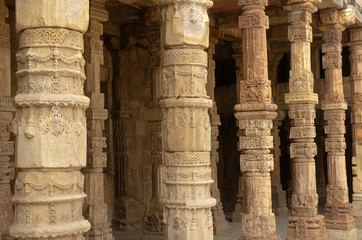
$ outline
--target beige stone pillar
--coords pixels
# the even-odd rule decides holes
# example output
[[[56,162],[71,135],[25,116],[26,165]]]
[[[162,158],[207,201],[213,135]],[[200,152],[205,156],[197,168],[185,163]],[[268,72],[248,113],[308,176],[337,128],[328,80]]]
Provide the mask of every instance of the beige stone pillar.
[[[38,1],[34,4],[29,4],[28,0],[16,0],[16,17],[17,30],[20,34],[19,51],[17,55],[18,67],[17,75],[19,84],[15,100],[17,110],[14,125],[16,135],[16,168],[18,169],[13,200],[15,207],[14,223],[9,229],[11,236],[21,239],[58,239],[65,240],[84,239],[83,234],[89,230],[91,224],[82,216],[82,206],[86,196],[83,191],[84,177],[80,171],[86,164],[87,132],[85,110],[89,104],[89,98],[84,96],[83,85],[85,80],[83,50],[83,35],[88,28],[89,10],[89,0],[74,1],[70,0],[56,1],[57,0]]]
[[[148,225],[145,229],[142,239],[147,240],[163,239],[163,210],[161,201],[164,197],[164,186],[163,182],[165,177],[165,172],[164,159],[162,151],[162,110],[159,103],[159,99],[162,93],[161,65],[160,32],[160,23],[161,13],[160,8],[151,8],[146,11],[145,16],[146,24],[148,27],[148,32],[147,34],[149,46],[149,74],[152,92],[152,99],[145,113],[145,118],[148,122],[147,124],[148,132],[151,136],[152,146],[151,156],[152,160],[152,183],[153,187],[152,192],[152,197],[150,204],[149,212],[147,215]]]
[[[112,230],[108,221],[108,208],[104,201],[104,179],[103,170],[107,165],[107,153],[102,150],[107,147],[106,142],[106,137],[103,137],[103,132],[105,128],[105,121],[108,117],[108,110],[104,108],[104,95],[100,90],[101,67],[104,63],[103,48],[103,41],[100,39],[103,34],[103,27],[102,22],[108,21],[108,13],[105,8],[103,1],[99,0],[92,0],[90,3],[90,22],[88,30],[84,36],[86,68],[86,94],[90,99],[90,107],[86,110],[87,124],[87,167],[81,170],[85,176],[85,192],[87,195],[83,208],[83,215],[88,219],[91,224],[91,229],[86,234],[86,239],[97,240],[113,240]]]
[[[210,187],[213,182],[211,178],[210,158],[211,142],[211,129],[208,109],[212,107],[212,102],[208,96],[206,91],[208,59],[205,50],[209,45],[209,18],[206,10],[214,4],[209,0],[160,0],[162,12],[161,39],[161,46],[164,50],[161,61],[162,71],[162,86],[163,90],[161,104],[163,113],[162,132],[166,172],[164,181],[166,188],[163,219],[165,224],[164,230],[166,239],[186,239],[190,240],[213,239],[213,224],[211,208],[217,202],[210,196]]]
[[[280,159],[281,155],[280,144],[279,127],[282,127],[282,122],[286,116],[285,111],[278,111],[278,117],[273,121],[273,127],[271,133],[273,137],[274,149],[273,147],[272,151],[274,158],[274,169],[271,173],[272,197],[272,205],[273,213],[277,216],[287,216],[288,212],[286,197],[286,192],[282,188],[281,182]],[[268,57],[268,72],[270,77],[272,89],[273,101],[275,104],[275,96],[281,93],[276,93],[276,86],[278,79],[278,69],[279,63],[285,53],[281,52],[274,52],[272,48]]]
[[[324,32],[324,38],[325,42],[322,46],[323,58],[323,68],[325,71],[325,96],[321,106],[324,113],[325,126],[324,130],[326,134],[325,143],[325,150],[327,153],[327,167],[328,175],[327,196],[325,208],[325,222],[329,239],[357,239],[357,234],[352,210],[352,206],[349,202],[347,181],[345,151],[346,145],[344,135],[346,131],[345,124],[345,112],[348,107],[344,99],[342,72],[342,43],[342,32],[346,28],[342,25],[344,20],[335,7],[329,9],[321,10],[319,14],[321,21],[319,26],[320,30]]]
[[[269,20],[264,11],[268,1],[254,1],[242,0],[238,2],[242,7],[243,12],[239,19],[240,28],[242,29],[243,57],[243,71],[244,75],[243,79],[240,83],[240,103],[234,107],[236,111],[235,116],[237,118],[239,126],[239,141],[238,145],[241,152],[240,161],[240,169],[245,173],[244,190],[246,195],[245,204],[245,211],[242,215],[242,235],[240,239],[244,240],[249,239],[281,239],[276,233],[275,217],[272,211],[271,188],[270,170],[273,170],[273,155],[269,152],[273,145],[273,138],[271,135],[271,131],[273,124],[272,120],[277,116],[276,110],[277,106],[271,103],[271,83],[268,79],[266,30],[269,26]]]
[[[288,11],[288,18],[289,24],[288,37],[291,43],[291,65],[289,85],[289,92],[285,96],[286,103],[289,104],[289,117],[291,121],[290,135],[289,136],[291,140],[290,153],[292,160],[293,189],[292,200],[292,216],[289,217],[289,226],[286,239],[327,239],[324,222],[324,216],[318,215],[317,207],[318,203],[318,196],[316,190],[316,178],[314,157],[317,153],[314,139],[316,136],[316,132],[314,124],[315,114],[315,105],[318,101],[318,95],[313,92],[314,85],[313,74],[311,71],[311,52],[310,45],[312,41],[312,28],[310,25],[312,19],[311,15],[318,10],[311,2],[297,3],[293,1],[287,1],[288,5],[283,7]]]
[[[353,207],[353,211],[357,227],[362,227],[362,28],[355,28],[350,30],[350,43],[349,43],[351,70],[351,74],[350,78],[352,86],[352,110],[351,114],[352,132],[352,137],[353,141],[352,150],[353,155],[352,159],[353,189],[352,201]]]
[[[3,0],[0,0],[0,76],[0,150],[0,238],[5,240],[12,239],[9,235],[8,229],[13,220],[13,212],[12,205],[10,201],[12,195],[10,187],[10,181],[14,176],[14,165],[11,159],[14,154],[14,142],[10,140],[10,125],[13,118],[13,112],[15,111],[13,99],[11,96],[11,85],[10,52],[10,29],[9,25],[5,23],[5,20],[8,16],[8,10]]]
[[[225,219],[222,203],[220,199],[220,192],[218,186],[218,177],[217,164],[219,161],[219,156],[218,152],[219,144],[218,138],[219,134],[219,126],[221,126],[220,117],[217,113],[217,105],[215,101],[214,93],[215,85],[215,70],[216,66],[213,57],[215,53],[215,45],[217,44],[218,40],[223,34],[223,29],[216,27],[212,27],[210,30],[210,44],[208,50],[208,78],[206,86],[207,93],[210,97],[213,102],[213,107],[209,111],[211,123],[211,166],[213,183],[211,186],[211,196],[216,199],[216,205],[212,208],[213,224],[214,236],[228,231],[228,223]]]
[[[244,189],[244,181],[245,179],[244,174],[241,170],[240,173],[238,181],[238,192],[236,196],[236,200],[235,209],[233,213],[232,214],[232,222],[241,222],[241,216],[244,211],[245,213],[245,202],[244,204],[245,199],[244,194],[245,194]],[[243,62],[242,47],[242,43],[238,41],[239,42],[233,42],[232,45],[234,51],[233,58],[235,60],[236,70],[236,79],[237,99],[237,103],[240,103],[240,82],[242,81],[243,77],[243,67],[242,60]],[[236,124],[238,125],[238,120],[236,120]]]

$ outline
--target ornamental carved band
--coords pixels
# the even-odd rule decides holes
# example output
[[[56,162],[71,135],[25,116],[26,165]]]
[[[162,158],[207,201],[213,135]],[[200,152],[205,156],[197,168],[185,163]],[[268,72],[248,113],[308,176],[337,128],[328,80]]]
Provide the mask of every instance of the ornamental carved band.
[[[240,158],[240,168],[244,176],[243,183],[244,181],[245,203],[245,211],[241,213],[242,231],[241,240],[258,239],[281,239],[276,233],[275,217],[272,211],[271,184],[270,171],[274,169],[273,154],[270,153],[270,149],[273,148],[273,136],[271,136],[271,130],[273,126],[272,120],[277,116],[276,110],[277,106],[271,103],[271,84],[268,78],[267,53],[266,30],[269,26],[269,21],[264,11],[267,1],[256,1],[242,0],[238,2],[243,8],[243,12],[239,19],[239,26],[242,30],[243,46],[243,80],[240,81],[240,103],[234,107],[236,111],[235,116],[237,118],[239,126],[239,140],[238,147],[241,153]]]
[[[15,216],[14,223],[10,228],[10,233],[14,238],[29,239],[84,239],[83,234],[89,230],[90,225],[82,215],[82,206],[86,196],[83,192],[83,186],[84,178],[79,169],[86,166],[86,121],[85,110],[89,104],[89,99],[83,95],[83,84],[85,80],[83,52],[83,38],[81,32],[60,28],[36,28],[24,30],[20,35],[20,42],[19,51],[17,55],[18,67],[17,75],[19,83],[15,101],[17,108],[16,116],[14,121],[17,145],[17,157],[16,166],[19,170],[15,185],[15,194],[13,200],[15,207]]]
[[[349,202],[347,180],[345,152],[346,148],[346,144],[344,135],[346,131],[345,122],[345,110],[349,107],[344,99],[342,72],[342,42],[342,32],[344,29],[343,23],[345,22],[336,9],[331,8],[320,11],[321,22],[319,27],[324,33],[324,38],[325,42],[322,46],[323,56],[323,67],[325,70],[325,97],[321,107],[324,112],[324,119],[326,122],[324,129],[327,135],[325,141],[325,150],[327,153],[328,182],[327,189],[327,202],[325,206],[325,221],[327,229],[334,229],[333,231],[340,231],[340,234],[345,235],[345,238],[356,239],[356,236],[352,237],[349,232],[342,232],[345,230],[356,232],[352,208]]]
[[[314,78],[311,69],[311,53],[310,44],[313,39],[312,28],[310,25],[312,21],[312,14],[318,10],[311,2],[297,3],[293,0],[288,2],[284,9],[288,11],[288,18],[289,26],[288,37],[291,44],[291,65],[289,85],[289,92],[285,96],[285,101],[289,106],[289,117],[291,121],[290,136],[291,140],[290,151],[292,161],[293,190],[291,208],[292,206],[292,216],[288,217],[289,223],[286,239],[290,240],[299,239],[327,239],[324,222],[324,217],[317,214],[318,196],[316,192],[316,188],[315,165],[314,158],[317,153],[317,147],[314,139],[316,136],[315,124],[314,120],[316,116],[315,106],[318,102],[318,95],[313,93],[314,87]]]
[[[213,5],[211,0],[199,0],[195,1],[185,0],[160,0],[162,17],[161,34],[161,45],[165,50],[162,56],[161,64],[162,70],[162,94],[160,103],[162,108],[163,117],[162,122],[162,137],[165,161],[165,198],[163,202],[164,209],[163,213],[164,233],[167,239],[188,239],[193,240],[213,238],[213,221],[211,211],[216,202],[210,193],[210,187],[213,182],[211,178],[210,158],[211,142],[211,128],[208,110],[213,105],[206,92],[208,55],[203,49],[209,46],[209,21],[207,9]]]

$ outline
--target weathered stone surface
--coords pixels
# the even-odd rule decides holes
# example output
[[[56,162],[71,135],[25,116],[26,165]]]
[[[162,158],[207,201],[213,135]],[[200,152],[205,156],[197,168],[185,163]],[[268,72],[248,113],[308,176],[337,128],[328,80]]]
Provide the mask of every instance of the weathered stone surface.
[[[360,143],[362,139],[361,131],[362,119],[361,114],[362,104],[362,98],[360,97],[362,93],[362,65],[360,60],[362,55],[362,28],[355,28],[350,30],[350,41],[349,45],[351,70],[351,74],[350,79],[352,83],[352,109],[351,113],[352,135],[353,142],[352,147],[352,155],[353,153],[352,162],[353,186],[353,193],[352,197],[353,211],[355,218],[356,224],[358,227],[362,226],[362,185],[360,184],[362,175],[362,164],[361,160],[362,148],[360,147]]]
[[[30,3],[26,0],[21,0],[17,1],[16,10],[17,19],[16,24],[17,31],[20,32],[26,29],[34,28],[57,27],[71,29],[84,33],[85,33],[88,28],[89,14],[89,0],[80,0],[75,2],[71,0],[58,1],[56,0],[35,0]]]
[[[102,22],[108,21],[108,13],[101,1],[93,0],[90,5],[90,24],[88,30],[84,35],[86,67],[85,65],[87,79],[86,84],[86,94],[90,99],[90,108],[86,110],[87,124],[87,167],[81,170],[85,176],[85,192],[87,195],[83,208],[83,213],[86,218],[91,224],[91,229],[85,235],[86,239],[99,240],[113,240],[111,225],[108,221],[108,210],[107,206],[104,202],[104,179],[103,170],[107,165],[107,156],[102,149],[107,147],[106,138],[102,136],[105,129],[105,121],[108,117],[108,112],[104,107],[104,95],[100,92],[101,67],[104,63],[103,48],[103,41],[99,40],[103,32],[103,27]]]
[[[164,211],[163,215],[165,238],[170,239],[213,239],[213,222],[211,209],[216,203],[215,199],[211,197],[210,187],[213,182],[211,178],[210,158],[211,142],[211,128],[208,110],[213,105],[206,93],[208,55],[203,49],[208,47],[209,39],[209,18],[207,14],[207,9],[212,6],[212,2],[208,0],[196,1],[167,1],[161,0],[162,17],[161,34],[161,45],[165,50],[162,56],[161,64],[162,68],[162,85],[163,91],[161,103],[163,111],[162,134],[165,162],[165,181],[166,189],[164,203]]]
[[[15,211],[14,223],[9,229],[11,236],[21,239],[84,239],[83,234],[89,230],[90,224],[84,218],[82,214],[82,205],[86,196],[83,192],[84,176],[79,172],[80,168],[86,166],[86,121],[85,110],[89,104],[89,99],[83,94],[83,83],[85,79],[83,52],[83,36],[76,24],[63,22],[63,13],[83,13],[88,10],[88,1],[82,1],[78,4],[73,4],[68,1],[61,2],[62,6],[57,9],[54,1],[37,1],[38,4],[30,5],[20,0],[17,4],[18,13],[17,18],[20,34],[20,44],[17,56],[18,66],[17,74],[19,83],[15,103],[17,107],[16,116],[14,120],[14,130],[16,134],[16,165],[18,169],[13,200]],[[55,29],[52,22],[34,23],[40,19],[45,19],[51,16],[52,21],[57,23]],[[81,14],[83,27],[87,27],[88,19],[88,14]],[[22,12],[21,9],[35,11],[27,18],[29,12]],[[30,24],[24,26],[25,21]],[[57,15],[60,11],[61,16]]]
[[[14,154],[14,142],[10,140],[11,136],[11,123],[15,109],[13,105],[13,98],[11,98],[11,88],[10,49],[10,29],[9,25],[5,23],[5,20],[8,16],[8,10],[3,0],[0,0],[0,90],[0,165],[0,239],[10,240],[8,228],[13,221],[14,215],[11,201],[12,195],[10,183],[14,176],[14,163],[10,160]]]
[[[242,235],[240,239],[244,240],[251,239],[281,239],[276,233],[275,217],[272,211],[271,186],[270,171],[273,170],[273,157],[270,153],[270,148],[273,148],[273,138],[270,134],[272,126],[272,121],[277,115],[275,111],[278,107],[271,103],[271,84],[268,78],[266,34],[266,30],[269,26],[268,18],[265,14],[264,9],[267,4],[266,1],[238,1],[243,8],[243,12],[239,19],[239,25],[242,30],[243,40],[243,78],[240,82],[240,103],[234,107],[236,111],[235,116],[238,121],[240,132],[239,138],[240,162],[240,167],[244,175],[243,179],[245,211],[241,214],[242,230]]]
[[[312,21],[312,13],[316,12],[317,8],[310,2],[293,4],[295,1],[289,1],[285,8],[288,12],[289,29],[288,36],[291,43],[291,65],[289,85],[289,93],[286,94],[285,100],[289,105],[289,117],[291,121],[290,137],[292,141],[290,148],[290,154],[293,162],[292,167],[293,190],[291,208],[292,206],[292,216],[289,217],[289,227],[286,239],[290,240],[295,239],[327,239],[327,235],[325,231],[324,216],[317,215],[318,196],[316,192],[315,164],[314,157],[317,153],[314,138],[316,134],[314,123],[315,113],[315,105],[318,101],[318,95],[313,93],[314,87],[313,73],[311,71],[311,53],[310,44],[312,41],[312,28],[310,24]]]
[[[342,76],[341,55],[342,49],[341,45],[342,37],[342,31],[344,27],[337,9],[331,8],[320,12],[321,21],[320,28],[324,33],[325,42],[322,46],[323,58],[323,67],[325,70],[325,98],[322,104],[322,108],[326,122],[324,129],[327,136],[325,140],[325,150],[328,154],[327,159],[328,178],[327,193],[327,201],[325,211],[325,221],[327,229],[333,229],[337,239],[344,235],[345,239],[356,239],[356,235],[351,238],[350,230],[355,229],[355,224],[351,204],[349,203],[348,192],[345,154],[346,145],[344,136],[345,132],[345,112],[347,105],[344,99]]]

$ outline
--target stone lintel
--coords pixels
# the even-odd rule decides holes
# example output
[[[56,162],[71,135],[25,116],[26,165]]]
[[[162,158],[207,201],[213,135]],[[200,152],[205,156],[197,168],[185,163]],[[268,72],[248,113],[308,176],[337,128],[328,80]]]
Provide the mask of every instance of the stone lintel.
[[[324,0],[318,5],[318,9],[324,9],[331,8],[342,9],[344,5],[344,1],[342,0]]]

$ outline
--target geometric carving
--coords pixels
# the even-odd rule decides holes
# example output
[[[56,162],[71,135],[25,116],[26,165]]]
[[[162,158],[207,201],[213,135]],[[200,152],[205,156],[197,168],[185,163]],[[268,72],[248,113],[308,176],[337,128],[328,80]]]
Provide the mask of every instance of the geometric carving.
[[[161,25],[161,47],[165,49],[161,58],[162,94],[160,104],[162,108],[162,148],[164,156],[165,179],[163,182],[165,186],[165,192],[162,203],[163,207],[164,237],[171,239],[186,239],[190,236],[197,236],[202,239],[213,239],[213,221],[211,209],[216,204],[216,200],[212,198],[210,188],[212,184],[210,162],[211,138],[211,127],[208,109],[214,105],[206,93],[208,55],[203,49],[208,47],[209,41],[209,19],[206,10],[212,6],[212,1],[208,0],[194,1],[169,1],[161,0],[160,3],[162,20]]]
[[[304,2],[288,1],[284,9],[288,11],[288,37],[291,43],[291,64],[289,84],[289,92],[285,96],[285,101],[289,106],[289,117],[292,118],[289,138],[291,138],[290,153],[293,162],[292,167],[293,190],[291,206],[293,215],[288,218],[289,222],[287,234],[287,239],[307,239],[311,238],[320,239],[328,239],[324,226],[324,217],[319,215],[317,210],[318,198],[316,191],[315,163],[314,158],[317,153],[317,147],[314,141],[316,134],[314,119],[316,117],[315,104],[318,104],[318,94],[313,93],[314,89],[314,82],[313,75],[311,71],[310,44],[313,39],[312,27],[310,25],[312,21],[312,14],[318,10],[311,2]]]
[[[249,0],[239,0],[239,5],[242,6],[242,14],[239,18],[239,26],[242,30],[243,65],[243,78],[237,79],[240,83],[240,103],[233,108],[238,112],[234,114],[238,121],[238,125],[239,129],[238,134],[239,138],[238,149],[240,152],[240,168],[244,175],[239,179],[239,193],[236,208],[233,217],[237,218],[241,213],[242,231],[242,240],[251,239],[281,239],[276,233],[275,217],[272,211],[271,186],[270,171],[274,169],[273,155],[270,153],[270,149],[274,147],[273,140],[271,133],[273,126],[272,120],[276,117],[276,105],[271,104],[272,95],[271,88],[271,83],[268,78],[266,30],[269,26],[269,19],[265,14],[264,9],[268,2],[264,0],[251,1]],[[240,190],[244,188],[244,195]]]
[[[57,21],[61,14],[44,10],[49,4],[44,2],[35,5],[39,9],[29,19],[29,23],[33,20],[31,29],[22,29],[17,57],[18,65],[17,75],[19,80],[17,96],[15,96],[16,114],[13,124],[17,144],[16,165],[18,169],[13,200],[15,207],[14,223],[9,229],[10,235],[16,238],[25,239],[84,239],[84,235],[90,228],[90,224],[82,215],[83,203],[86,197],[83,191],[84,177],[79,169],[86,166],[86,123],[85,110],[89,104],[89,99],[83,95],[83,84],[85,80],[83,50],[83,36],[81,32],[58,24],[56,29],[47,26],[45,22],[35,23],[36,15],[43,20],[46,16],[52,16],[52,20]],[[73,10],[78,12],[77,16],[82,19],[81,23],[88,23],[88,15],[84,9],[85,5],[78,3],[71,5]],[[63,12],[70,7],[69,3],[62,3],[62,7],[56,11]],[[17,2],[17,9],[28,9],[24,2]],[[24,20],[24,16],[17,18],[17,24]],[[7,101],[2,101],[5,106]]]
[[[320,12],[321,23],[319,27],[324,33],[324,37],[325,43],[323,47],[323,67],[325,70],[325,82],[326,88],[324,101],[321,106],[324,112],[324,119],[326,123],[324,130],[327,135],[325,139],[325,150],[328,154],[327,158],[328,172],[327,199],[325,215],[325,220],[327,229],[333,229],[333,233],[341,229],[352,230],[355,226],[351,204],[349,204],[345,156],[346,144],[344,136],[346,131],[345,122],[345,111],[347,108],[347,104],[344,100],[342,72],[342,59],[341,50],[342,32],[344,28],[341,16],[338,13],[337,9],[331,8]],[[349,232],[341,231],[337,233],[344,238],[353,239],[357,237],[351,237]],[[340,213],[346,208],[350,209],[345,215]],[[344,17],[347,18],[346,14]]]

